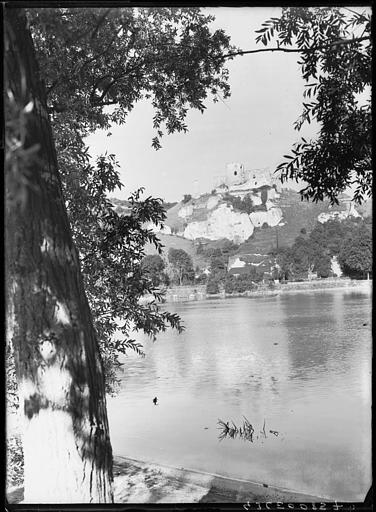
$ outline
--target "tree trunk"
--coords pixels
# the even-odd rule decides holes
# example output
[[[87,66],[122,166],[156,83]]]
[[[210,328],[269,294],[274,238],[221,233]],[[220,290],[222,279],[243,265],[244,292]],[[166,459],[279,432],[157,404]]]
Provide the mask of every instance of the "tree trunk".
[[[73,244],[57,168],[56,154],[46,104],[44,86],[41,82],[32,40],[23,10],[8,8],[6,12],[5,69],[6,105],[6,277],[7,299],[7,335],[14,348],[23,430],[25,503],[95,503],[112,502],[112,454],[106,408],[103,368],[82,279],[77,252]]]

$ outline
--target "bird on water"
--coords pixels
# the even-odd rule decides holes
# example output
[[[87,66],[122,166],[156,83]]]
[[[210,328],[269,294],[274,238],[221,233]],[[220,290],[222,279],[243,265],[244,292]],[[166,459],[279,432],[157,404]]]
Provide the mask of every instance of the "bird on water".
[[[154,405],[157,405],[158,398],[156,396],[153,400]]]

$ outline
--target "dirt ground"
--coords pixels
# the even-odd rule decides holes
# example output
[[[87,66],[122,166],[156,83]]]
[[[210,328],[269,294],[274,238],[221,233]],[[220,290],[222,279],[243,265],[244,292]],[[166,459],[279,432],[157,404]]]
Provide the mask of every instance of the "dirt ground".
[[[292,491],[270,487],[265,483],[256,483],[243,480],[238,480],[200,472],[143,462],[120,457],[116,457],[114,461],[114,503],[235,503],[243,505],[258,502],[275,502],[294,503],[323,502],[324,498],[306,495]],[[7,493],[8,503],[13,504],[23,502],[23,487]]]

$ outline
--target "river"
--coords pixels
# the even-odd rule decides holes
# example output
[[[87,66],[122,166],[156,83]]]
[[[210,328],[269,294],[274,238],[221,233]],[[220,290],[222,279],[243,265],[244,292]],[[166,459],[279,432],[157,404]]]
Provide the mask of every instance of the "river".
[[[255,481],[341,501],[362,501],[371,483],[371,294],[346,290],[332,290],[291,294],[261,298],[239,298],[170,304],[168,309],[179,314],[187,327],[182,335],[168,329],[154,342],[139,335],[147,354],[145,359],[131,353],[124,359],[119,395],[108,399],[109,421],[114,454],[137,459]],[[253,442],[237,438],[219,440],[218,419],[241,423],[244,415],[255,428]],[[151,401],[158,396],[158,406]]]

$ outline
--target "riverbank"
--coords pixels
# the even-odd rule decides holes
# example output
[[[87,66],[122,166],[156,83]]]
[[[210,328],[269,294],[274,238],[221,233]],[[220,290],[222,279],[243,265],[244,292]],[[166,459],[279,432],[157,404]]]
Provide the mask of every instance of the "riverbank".
[[[121,457],[115,457],[114,464],[114,503],[237,503],[242,504],[258,502],[295,502],[308,503],[325,501],[325,498],[270,486],[266,483],[261,483],[229,478],[219,475],[200,472],[183,468],[178,468]],[[23,488],[19,487],[7,493],[8,502],[12,504],[21,503],[23,499]]]
[[[336,278],[332,279],[325,279],[297,282],[289,282],[278,287],[281,293],[315,291],[321,291],[337,289],[345,289],[349,291],[357,291],[371,293],[373,280],[357,280]]]
[[[206,286],[202,285],[198,286],[183,286],[171,288],[166,291],[165,303],[178,302],[188,302],[205,300],[210,299],[221,299],[241,297],[248,297],[252,298],[261,297],[272,297],[281,294],[289,293],[319,291],[337,289],[355,290],[368,293],[372,293],[372,280],[354,280],[347,278],[327,278],[308,281],[294,282],[277,283],[271,288],[260,286],[258,289],[235,293],[225,293],[224,291],[214,294],[206,294]]]

